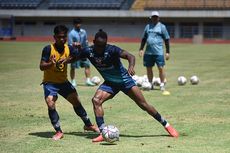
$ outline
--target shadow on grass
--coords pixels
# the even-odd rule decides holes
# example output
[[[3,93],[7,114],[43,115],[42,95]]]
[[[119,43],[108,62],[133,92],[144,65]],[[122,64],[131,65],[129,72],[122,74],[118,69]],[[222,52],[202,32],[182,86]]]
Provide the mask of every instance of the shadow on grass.
[[[120,134],[120,137],[132,137],[136,138],[149,137],[169,137],[171,136],[164,134],[166,135],[130,135],[124,134]]]
[[[64,132],[64,135],[72,135],[84,137],[88,139],[91,139],[96,137],[97,135],[98,137],[98,134],[93,132]],[[54,132],[35,132],[33,133],[29,133],[29,135],[35,136],[43,138],[52,138],[52,136],[56,133]],[[131,137],[135,138],[150,137],[171,137],[168,135],[132,135],[124,134],[120,134],[120,137]]]
[[[97,136],[98,136],[98,134],[93,132],[64,132],[64,135],[73,135],[80,136],[84,137],[88,139],[91,139]],[[29,135],[35,136],[43,138],[52,138],[52,136],[56,133],[54,132],[35,132],[33,133],[29,133]]]

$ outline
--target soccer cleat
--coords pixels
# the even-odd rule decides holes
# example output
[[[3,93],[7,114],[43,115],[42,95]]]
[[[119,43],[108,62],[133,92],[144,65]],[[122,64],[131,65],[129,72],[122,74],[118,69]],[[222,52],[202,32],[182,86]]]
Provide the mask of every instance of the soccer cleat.
[[[175,130],[177,129],[175,129],[170,125],[164,128],[166,129],[166,130],[170,135],[171,136],[176,138],[179,137],[179,133]]]
[[[85,124],[84,129],[84,131],[90,131],[100,133],[100,132],[99,128],[95,125],[87,126]]]
[[[93,139],[92,138],[92,142],[100,142],[104,141],[104,139],[101,133],[99,133],[101,134],[97,137]]]
[[[62,135],[64,135],[61,131],[57,131],[56,134],[51,138],[56,141],[61,139],[65,136]]]
[[[95,84],[89,80],[87,80],[85,84],[88,86],[95,86],[97,84]]]

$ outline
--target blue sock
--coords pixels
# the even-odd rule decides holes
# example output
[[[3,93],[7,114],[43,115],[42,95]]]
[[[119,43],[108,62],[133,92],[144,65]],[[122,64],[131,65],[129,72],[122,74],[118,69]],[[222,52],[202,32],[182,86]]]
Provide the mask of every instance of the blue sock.
[[[168,123],[167,122],[158,112],[154,115],[153,116],[154,118],[164,126]]]
[[[81,117],[82,120],[86,126],[92,126],[92,124],[89,118],[88,117],[86,112],[82,105],[80,104],[79,106],[75,107],[73,107],[76,114],[80,117]]]
[[[56,110],[57,109],[48,109],[48,112],[51,123],[56,131],[58,131],[62,132],[60,125],[59,116]]]
[[[97,125],[99,128],[99,129],[101,133],[104,127],[105,127],[104,118],[102,117],[96,117],[96,121]]]

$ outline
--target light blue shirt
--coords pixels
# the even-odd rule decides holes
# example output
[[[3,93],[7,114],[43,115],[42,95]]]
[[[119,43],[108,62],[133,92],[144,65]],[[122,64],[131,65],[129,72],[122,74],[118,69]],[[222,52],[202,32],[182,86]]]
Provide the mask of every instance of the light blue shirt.
[[[72,42],[79,42],[82,46],[84,48],[88,46],[88,42],[87,35],[86,31],[84,29],[80,29],[78,32],[76,29],[72,29],[69,34],[68,37],[68,44],[71,45],[74,43]]]
[[[146,25],[146,26],[144,30],[143,37],[144,38],[146,38],[146,47],[145,54],[156,55],[164,55],[163,46],[164,42],[164,40],[169,39],[170,39],[170,37],[166,28],[165,25],[160,22],[159,21],[156,25],[152,24],[153,23]]]

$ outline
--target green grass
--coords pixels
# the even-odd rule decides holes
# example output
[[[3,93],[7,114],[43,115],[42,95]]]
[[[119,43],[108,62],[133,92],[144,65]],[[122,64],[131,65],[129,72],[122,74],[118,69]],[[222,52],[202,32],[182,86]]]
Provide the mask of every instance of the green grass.
[[[39,69],[40,56],[42,48],[48,43],[12,42],[0,42],[0,86],[0,153],[38,153],[61,152],[98,153],[102,152],[107,153],[120,153],[124,152],[137,153],[223,153],[230,153],[230,110],[230,68],[229,51],[230,45],[204,45],[182,44],[172,44],[171,49],[171,58],[167,63],[166,67],[167,77],[167,89],[171,92],[171,96],[162,96],[159,90],[149,91],[143,92],[148,102],[155,106],[160,113],[180,132],[180,137],[176,139],[169,137],[161,125],[144,112],[139,109],[125,94],[119,93],[114,99],[110,100],[104,104],[105,112],[105,119],[106,123],[116,125],[120,131],[120,141],[114,145],[110,145],[103,143],[92,143],[90,139],[96,136],[94,133],[83,133],[83,123],[75,114],[70,104],[61,97],[58,98],[57,107],[61,120],[62,129],[65,133],[65,137],[60,141],[55,142],[50,139],[54,133],[47,114],[47,107],[44,101],[42,85],[40,86],[43,74]],[[95,123],[94,116],[92,109],[91,99],[97,87],[89,87],[83,86],[84,82],[84,70],[79,68],[76,72],[79,85],[77,89],[80,95],[80,98],[86,109],[92,121]],[[135,68],[137,75],[145,75],[145,69],[142,65],[142,61],[138,56],[138,50],[139,44],[132,43],[126,44],[120,42],[119,46],[133,53],[136,57],[136,66]],[[197,75],[200,79],[200,85],[191,85],[188,83],[184,86],[177,86],[177,76],[184,75],[188,79],[193,75]],[[96,75],[100,76],[92,66],[92,76]],[[154,72],[158,75],[157,69],[154,67]],[[126,61],[122,62],[127,65]]]

